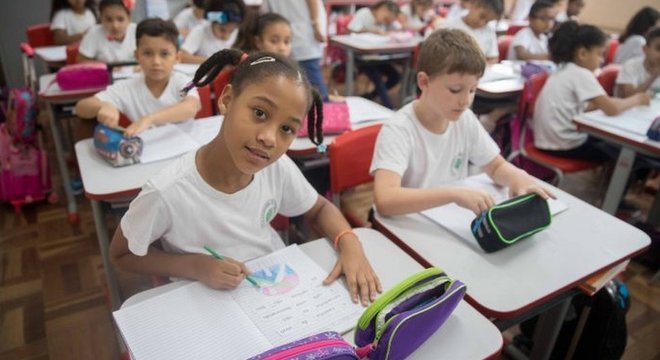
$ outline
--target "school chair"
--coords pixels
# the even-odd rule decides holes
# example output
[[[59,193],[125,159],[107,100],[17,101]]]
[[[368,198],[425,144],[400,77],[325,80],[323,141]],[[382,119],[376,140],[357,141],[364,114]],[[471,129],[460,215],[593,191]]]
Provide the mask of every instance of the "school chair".
[[[377,124],[350,131],[336,137],[334,141],[330,144],[328,150],[330,162],[330,190],[334,204],[340,209],[352,226],[357,227],[369,226],[367,216],[349,211],[342,204],[341,197],[342,193],[359,185],[370,183],[374,180],[369,171],[377,136],[382,124]],[[366,196],[370,199],[369,204],[373,204],[373,191]]]
[[[606,51],[605,58],[604,66],[610,64],[614,62],[615,55],[617,51],[619,45],[619,41],[615,38],[612,38],[608,40]]]
[[[345,72],[346,54],[345,50],[335,45],[328,45],[326,49],[326,56],[330,65],[330,79],[332,79],[335,84],[342,84],[345,82],[346,74]],[[348,26],[352,19],[353,15],[351,14],[339,14],[336,18],[336,35],[346,35],[350,33]]]
[[[212,98],[213,108],[212,108],[215,113],[219,114],[220,112],[217,105],[217,102],[227,84],[229,84],[230,79],[232,72],[229,68],[225,68],[217,75],[215,80],[210,84],[212,88],[213,93]]]
[[[196,119],[209,117],[213,116],[214,112],[213,100],[211,94],[211,85],[207,85],[197,89],[201,105],[201,107],[195,117]]]
[[[533,113],[536,100],[549,75],[548,73],[543,73],[532,76],[525,84],[521,94],[517,115],[512,121],[512,126],[519,126],[519,139],[512,139],[512,152],[506,159],[511,162],[517,158],[523,158],[548,169],[554,173],[554,177],[552,183],[556,186],[560,185],[564,177],[564,173],[573,173],[589,169],[593,169],[601,165],[600,163],[554,156],[542,151],[534,146],[533,129],[529,126],[529,122],[533,117]]]
[[[598,81],[605,90],[609,96],[614,96],[614,91],[616,79],[620,70],[620,64],[611,63],[601,69],[597,77]]]
[[[26,28],[26,33],[29,45],[33,47],[51,46],[55,44],[54,35],[50,27],[50,23],[41,23],[39,24],[33,25]]]
[[[78,49],[79,51],[80,42],[75,42],[77,43],[73,43],[66,46],[66,64],[68,65],[77,63]]]
[[[527,27],[527,25],[521,24],[509,24],[509,26],[507,30],[505,35],[512,36],[513,36],[519,31],[526,27]]]
[[[502,61],[507,59],[508,53],[511,43],[513,39],[513,35],[502,35],[497,38],[497,42],[499,54],[499,58],[498,61]]]

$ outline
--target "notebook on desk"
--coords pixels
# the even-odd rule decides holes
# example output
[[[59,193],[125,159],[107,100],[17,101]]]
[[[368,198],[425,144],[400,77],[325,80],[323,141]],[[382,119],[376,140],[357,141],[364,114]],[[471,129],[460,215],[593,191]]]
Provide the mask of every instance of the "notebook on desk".
[[[471,231],[470,225],[475,216],[473,212],[459,206],[454,203],[450,203],[442,206],[422,211],[421,214],[436,223],[442,226],[451,232],[465,240],[477,243]],[[464,186],[484,189],[491,194],[497,204],[509,198],[508,189],[497,185],[485,174],[480,175],[472,176],[454,184],[456,186]],[[562,212],[568,208],[566,204],[558,200],[550,199],[548,202],[551,214],[554,216]]]
[[[251,276],[260,284],[258,288],[246,281],[231,291],[213,290],[196,281],[121,309],[112,313],[125,341],[136,359],[244,359],[276,346],[319,332],[331,330],[345,332],[353,328],[364,308],[351,302],[348,291],[339,281],[325,287],[322,283],[327,274],[299,248],[295,245],[246,263],[253,272]]]
[[[615,116],[607,116],[602,110],[598,110],[582,114],[584,118],[597,122],[604,125],[610,126],[638,135],[646,136],[648,130],[655,117],[660,116],[660,100],[653,100],[649,106],[638,106],[623,112]]]

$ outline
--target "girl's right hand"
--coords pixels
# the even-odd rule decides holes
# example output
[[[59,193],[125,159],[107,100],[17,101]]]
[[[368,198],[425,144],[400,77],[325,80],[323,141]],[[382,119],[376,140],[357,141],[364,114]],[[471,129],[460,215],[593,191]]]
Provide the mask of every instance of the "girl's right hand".
[[[473,212],[477,215],[491,207],[495,204],[493,197],[485,190],[467,187],[455,187],[454,201],[456,204]]]
[[[118,110],[114,106],[103,104],[99,110],[97,116],[98,121],[103,124],[107,126],[112,128],[116,128],[119,124],[119,119],[120,115]]]
[[[226,258],[222,260],[217,259],[209,255],[200,255],[195,260],[195,267],[196,279],[212,289],[234,289],[241,283],[250,272],[244,263],[235,260],[230,258]]]

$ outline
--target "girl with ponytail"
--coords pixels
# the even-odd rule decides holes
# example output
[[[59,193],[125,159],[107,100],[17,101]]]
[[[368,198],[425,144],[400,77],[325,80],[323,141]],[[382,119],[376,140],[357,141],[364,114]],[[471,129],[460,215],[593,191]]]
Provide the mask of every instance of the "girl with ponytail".
[[[322,101],[296,63],[277,54],[258,52],[248,56],[235,49],[226,49],[214,54],[200,66],[192,82],[184,91],[210,83],[226,66],[233,69],[231,80],[218,99],[218,106],[224,118],[218,135],[203,147],[182,157],[146,184],[123,218],[114,236],[110,249],[112,259],[119,268],[128,271],[201,281],[211,288],[234,289],[250,272],[242,261],[268,254],[285,245],[269,224],[275,215],[294,216],[304,215],[313,226],[334,241],[339,257],[335,266],[323,283],[329,283],[345,274],[352,299],[366,305],[382,290],[380,283],[364,254],[359,240],[336,207],[313,189],[293,162],[284,154],[307,118],[310,139],[316,144],[322,144]],[[205,251],[204,246],[208,246],[227,256],[224,260],[216,260]],[[160,239],[163,251],[152,244]]]

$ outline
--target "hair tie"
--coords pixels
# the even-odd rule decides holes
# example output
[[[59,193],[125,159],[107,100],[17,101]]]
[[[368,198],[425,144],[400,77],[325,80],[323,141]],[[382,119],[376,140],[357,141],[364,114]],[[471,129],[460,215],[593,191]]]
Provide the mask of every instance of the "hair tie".
[[[211,22],[216,22],[220,24],[225,24],[231,22],[235,22],[239,23],[243,20],[241,16],[231,11],[211,11],[206,13],[206,19]]]
[[[264,56],[250,63],[251,67],[253,65],[255,65],[268,62],[275,62],[276,60],[276,59],[270,56]]]
[[[131,10],[133,10],[134,6],[134,1],[132,0],[123,0],[122,2],[125,7],[130,11]]]
[[[326,153],[327,149],[327,145],[322,143],[322,144],[317,145],[316,149],[317,151],[317,153],[322,153],[320,154]]]

